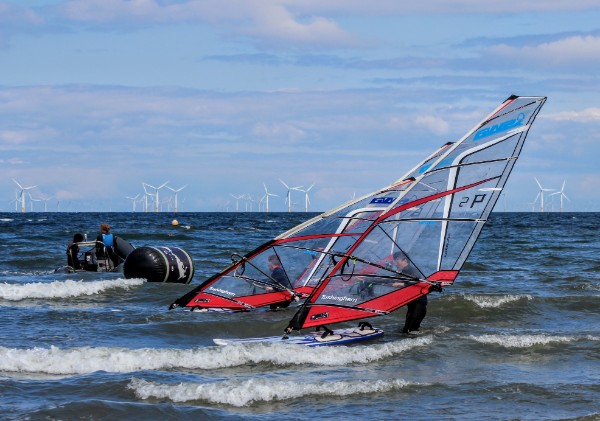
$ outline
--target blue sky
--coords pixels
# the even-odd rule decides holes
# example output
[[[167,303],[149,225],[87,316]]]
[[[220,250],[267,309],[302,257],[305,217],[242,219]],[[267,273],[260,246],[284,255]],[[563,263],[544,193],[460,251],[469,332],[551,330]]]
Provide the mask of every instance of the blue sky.
[[[142,182],[157,186],[167,181],[173,189],[188,185],[179,194],[179,211],[235,210],[236,202],[230,195],[264,196],[263,181],[275,196],[270,198],[271,211],[285,211],[285,188],[278,179],[295,186],[310,187],[311,210],[324,211],[349,199],[388,185],[445,142],[457,140],[511,94],[548,96],[496,210],[528,211],[538,191],[534,176],[547,188],[559,189],[565,180],[565,211],[600,211],[600,171],[596,163],[600,154],[600,4],[595,0],[546,0],[489,2],[477,0],[432,0],[427,2],[335,0],[305,1],[277,0],[0,0],[0,211],[14,211],[15,186],[12,177],[25,186],[38,185],[30,192],[35,199],[46,198],[48,211],[131,211],[131,197],[143,194]],[[292,192],[293,210],[303,210],[304,194]],[[547,196],[546,210],[559,208],[557,196],[552,204]],[[163,188],[159,196],[166,201],[173,193]],[[34,202],[34,210],[44,210],[43,202]]]

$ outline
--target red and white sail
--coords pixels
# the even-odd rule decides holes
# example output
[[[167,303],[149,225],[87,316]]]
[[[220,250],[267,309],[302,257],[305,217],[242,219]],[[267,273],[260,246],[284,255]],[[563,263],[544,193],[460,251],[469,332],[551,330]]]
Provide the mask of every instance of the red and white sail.
[[[348,237],[329,237],[329,254],[321,256],[320,271],[316,286],[290,323],[288,329],[299,329],[387,314],[415,299],[443,286],[453,283],[472,249],[507,180],[520,153],[528,131],[545,101],[546,97],[525,97],[511,96],[460,140],[446,145],[390,186],[347,206],[321,216],[322,220],[329,221]],[[401,270],[392,266],[392,256],[399,251],[409,258],[409,265]]]

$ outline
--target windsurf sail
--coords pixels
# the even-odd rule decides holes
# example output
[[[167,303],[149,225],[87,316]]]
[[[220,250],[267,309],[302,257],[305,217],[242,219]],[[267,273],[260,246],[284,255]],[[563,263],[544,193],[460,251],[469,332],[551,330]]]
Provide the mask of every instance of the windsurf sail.
[[[393,186],[350,201],[334,209],[313,218],[293,228],[244,255],[234,254],[230,265],[172,303],[170,308],[183,307],[193,310],[217,309],[239,311],[250,310],[265,306],[286,306],[294,300],[307,298],[317,285],[334,269],[366,231],[386,210],[404,188],[413,181],[404,179]],[[443,152],[450,145],[446,145],[419,165],[425,165]]]
[[[309,220],[297,226],[244,255],[232,254],[232,264],[171,304],[170,309],[182,306],[193,310],[212,309],[237,310],[250,310],[265,306],[285,306],[295,300],[306,298],[347,253],[370,225],[386,208],[388,199],[379,196],[381,192],[377,192],[350,202]]]
[[[545,102],[546,97],[525,97],[511,96],[459,141],[445,145],[391,185],[352,204],[322,215],[318,226],[336,226],[337,230],[322,239],[328,244],[308,278],[313,290],[287,326],[288,331],[388,314],[415,299],[453,283],[472,249],[487,219],[500,195],[520,153],[531,125]]]

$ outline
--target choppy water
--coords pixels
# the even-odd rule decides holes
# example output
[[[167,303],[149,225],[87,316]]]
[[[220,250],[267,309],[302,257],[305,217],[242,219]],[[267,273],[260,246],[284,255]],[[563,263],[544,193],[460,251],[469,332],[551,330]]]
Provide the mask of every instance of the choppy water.
[[[524,419],[600,419],[600,214],[493,214],[456,284],[441,294],[431,294],[421,336],[410,340],[399,333],[405,310],[369,321],[387,331],[383,339],[355,346],[311,348],[280,345],[213,346],[211,338],[275,335],[283,330],[295,310],[241,314],[195,313],[166,309],[174,300],[229,263],[231,252],[246,252],[305,219],[306,214],[178,213],[179,227],[170,226],[175,214],[109,213],[39,213],[28,214],[0,213],[0,415],[2,419],[121,419],[243,419],[266,420],[297,419]],[[183,247],[192,257],[197,271],[191,285],[165,285],[125,279],[117,274],[53,274],[53,269],[65,263],[65,246],[76,230],[94,238],[101,221],[111,223],[114,232],[138,245]]]

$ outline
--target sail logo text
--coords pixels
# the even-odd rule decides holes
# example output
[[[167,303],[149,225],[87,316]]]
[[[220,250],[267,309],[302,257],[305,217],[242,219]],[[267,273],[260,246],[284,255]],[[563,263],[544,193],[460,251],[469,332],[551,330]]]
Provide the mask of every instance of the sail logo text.
[[[208,291],[212,291],[219,292],[223,294],[231,296],[235,296],[236,294],[233,292],[217,288],[211,287],[210,288],[209,286]]]
[[[521,113],[514,119],[508,120],[504,122],[482,129],[476,133],[474,137],[473,142],[477,141],[483,138],[491,136],[495,134],[504,132],[522,125],[525,118],[525,113]]]
[[[377,198],[378,197],[374,198],[368,203],[371,204],[391,204],[394,202],[395,198],[393,197],[383,197]]]
[[[463,197],[459,203],[459,207],[466,207],[473,208],[476,204],[480,203],[484,203],[484,201],[487,195],[485,194],[477,194],[473,197]],[[469,204],[470,202],[470,206],[468,206]]]
[[[359,300],[356,298],[352,298],[344,296],[323,295],[322,294],[321,299],[326,300],[336,301],[343,302],[356,302]]]

